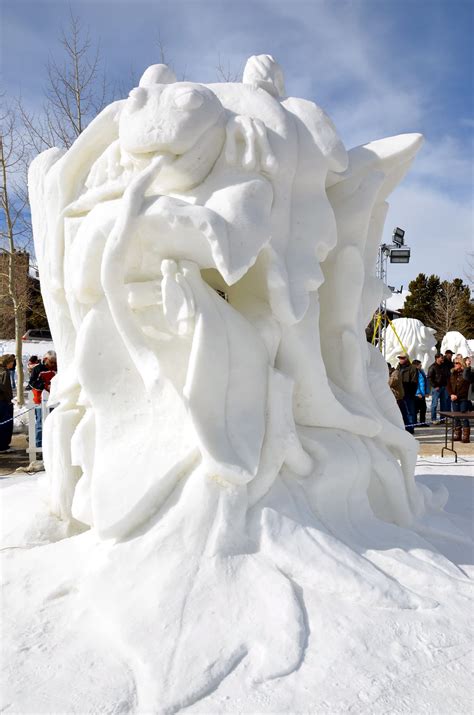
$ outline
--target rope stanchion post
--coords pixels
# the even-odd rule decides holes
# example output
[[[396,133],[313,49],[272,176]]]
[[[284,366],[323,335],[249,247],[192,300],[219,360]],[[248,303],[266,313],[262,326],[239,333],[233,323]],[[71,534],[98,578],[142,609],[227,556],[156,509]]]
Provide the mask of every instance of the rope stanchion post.
[[[31,462],[36,460],[37,456],[38,449],[36,446],[36,404],[34,402],[30,411],[28,425],[28,445],[27,452],[29,456]]]

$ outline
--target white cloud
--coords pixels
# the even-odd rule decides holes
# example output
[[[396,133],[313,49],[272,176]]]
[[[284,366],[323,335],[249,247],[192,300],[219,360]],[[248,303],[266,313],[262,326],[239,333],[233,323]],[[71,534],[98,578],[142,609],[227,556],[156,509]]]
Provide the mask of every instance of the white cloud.
[[[437,274],[443,279],[451,279],[455,277],[465,278],[467,253],[474,250],[473,238],[474,234],[474,208],[472,200],[461,201],[453,198],[441,189],[430,187],[426,183],[413,179],[404,182],[389,199],[390,207],[387,218],[384,240],[390,242],[393,228],[398,225],[406,230],[406,242],[412,249],[411,261],[407,266],[399,265],[389,266],[389,283],[395,285],[402,283],[407,287],[409,281],[421,272],[428,274]]]
[[[463,141],[457,137],[447,135],[435,141],[426,142],[425,146],[416,161],[411,171],[412,175],[430,181],[442,182],[445,187],[451,185],[455,189],[463,185],[468,188],[472,187],[473,175],[473,159],[472,142]]]
[[[147,65],[159,60],[158,35],[164,41],[166,52],[178,73],[196,81],[215,82],[218,57],[233,70],[241,68],[250,54],[272,53],[284,69],[288,93],[317,101],[329,113],[347,147],[391,135],[413,131],[425,133],[427,141],[403,185],[392,195],[385,240],[389,240],[393,226],[400,225],[407,229],[407,240],[413,248],[413,260],[408,267],[394,266],[389,270],[398,275],[407,272],[401,283],[421,271],[462,275],[462,260],[473,228],[472,209],[465,196],[472,187],[472,146],[467,143],[466,133],[473,124],[465,107],[461,118],[451,112],[449,86],[464,86],[454,50],[458,26],[442,27],[431,13],[423,20],[418,5],[411,14],[403,3],[380,2],[376,0],[247,0],[195,1],[173,0],[121,2],[114,0],[71,0],[71,5],[96,37],[101,37],[102,54],[107,63],[112,81],[126,81],[132,65],[138,77]],[[6,35],[10,68],[7,79],[10,91],[23,85],[25,101],[37,108],[45,76],[40,74],[51,48],[56,48],[59,24],[67,19],[68,4],[53,1],[3,0],[12,22]],[[417,13],[423,36],[408,32]]]

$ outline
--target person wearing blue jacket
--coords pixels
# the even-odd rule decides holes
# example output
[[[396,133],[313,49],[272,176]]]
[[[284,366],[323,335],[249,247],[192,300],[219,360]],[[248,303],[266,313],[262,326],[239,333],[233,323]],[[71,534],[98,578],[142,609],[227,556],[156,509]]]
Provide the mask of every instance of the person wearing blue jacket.
[[[415,410],[419,426],[427,426],[426,419],[426,405],[427,383],[427,377],[424,371],[423,372],[421,361],[417,360],[413,360],[412,363],[418,370],[418,384],[415,396]],[[419,414],[419,421],[418,418],[418,412]]]

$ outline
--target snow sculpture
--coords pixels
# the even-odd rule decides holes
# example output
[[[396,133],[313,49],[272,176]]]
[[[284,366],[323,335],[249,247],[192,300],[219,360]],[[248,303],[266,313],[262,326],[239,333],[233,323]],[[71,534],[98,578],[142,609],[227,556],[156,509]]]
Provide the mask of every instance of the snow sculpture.
[[[164,65],[150,66],[128,98],[106,107],[66,153],[51,148],[32,163],[29,178],[35,240],[45,302],[61,368],[51,397],[59,403],[46,422],[44,446],[52,512],[73,525],[90,526],[102,541],[99,559],[84,572],[83,595],[115,629],[132,658],[140,695],[140,711],[175,712],[208,692],[247,656],[252,677],[260,680],[290,673],[302,661],[308,636],[299,587],[307,585],[383,607],[431,607],[432,603],[399,585],[389,556],[376,556],[372,548],[407,543],[402,527],[418,528],[424,513],[426,495],[413,482],[417,443],[403,428],[400,413],[387,385],[387,367],[379,351],[366,343],[364,330],[383,293],[383,284],[373,275],[377,250],[387,209],[386,198],[402,178],[422,143],[421,135],[409,134],[373,142],[346,152],[328,116],[313,102],[285,96],[282,70],[269,55],[249,58],[242,83],[201,84],[178,81]],[[142,635],[157,628],[156,651],[144,650]]]
[[[473,354],[468,340],[458,331],[449,331],[444,335],[441,345],[441,352],[443,353],[447,350],[451,350],[455,355],[459,353],[464,357],[469,357]]]
[[[421,321],[411,318],[399,318],[392,321],[383,332],[383,337],[385,344],[385,359],[394,367],[398,364],[397,356],[406,351],[411,361],[415,359],[420,360],[423,370],[427,370],[429,366],[433,363],[436,353],[436,340],[434,336],[435,330],[424,325]]]

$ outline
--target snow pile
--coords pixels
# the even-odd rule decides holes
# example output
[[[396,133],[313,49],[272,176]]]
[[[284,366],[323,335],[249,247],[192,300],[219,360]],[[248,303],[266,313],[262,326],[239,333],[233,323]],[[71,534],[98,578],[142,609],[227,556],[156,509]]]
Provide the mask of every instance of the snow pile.
[[[32,403],[28,401],[28,397],[25,404],[21,406],[15,403],[14,406],[14,434],[27,434],[29,427],[29,420],[32,419],[34,420],[34,411]],[[30,416],[30,412],[32,413]]]
[[[443,338],[441,345],[441,352],[445,352],[448,349],[452,351],[455,355],[459,353],[464,357],[469,357],[473,354],[470,346],[470,342],[458,331],[449,331]]]
[[[427,371],[429,367],[434,361],[436,353],[436,340],[434,336],[435,330],[424,325],[421,321],[411,318],[399,318],[392,321],[383,331],[383,337],[385,344],[385,356],[387,361],[394,367],[398,364],[398,355],[406,353],[412,362],[415,359],[420,360],[423,370]]]
[[[52,341],[22,341],[22,352],[23,362],[26,368],[28,361],[32,355],[36,355],[40,360],[47,351],[55,349]],[[4,340],[0,342],[0,354],[7,354],[5,353],[15,354],[16,345],[14,340]]]
[[[194,702],[187,711],[199,713],[273,712],[420,712],[469,712],[473,702],[469,675],[471,595],[467,574],[473,574],[473,555],[471,539],[473,474],[471,465],[440,460],[430,466],[421,463],[417,470],[419,484],[450,491],[446,512],[425,517],[422,535],[375,521],[349,533],[352,551],[311,514],[286,479],[282,479],[277,493],[266,504],[259,545],[253,543],[247,563],[230,540],[227,557],[213,556],[213,525],[189,523],[181,530],[181,550],[171,549],[157,519],[145,535],[120,544],[99,541],[93,531],[72,535],[64,533],[64,523],[45,514],[46,476],[2,479],[4,607],[3,641],[5,678],[2,707],[18,713],[101,712],[114,713],[177,712],[179,706]],[[189,698],[199,667],[199,658],[229,643],[218,636],[230,628],[234,636],[231,665],[225,673],[209,669],[205,679]],[[192,542],[210,554],[203,570],[194,568]],[[266,566],[269,555],[289,577],[285,588]],[[261,632],[263,609],[270,609],[272,616],[264,641]],[[259,670],[250,669],[247,652],[253,649]],[[165,580],[175,597],[162,601]],[[295,607],[305,602],[300,618],[295,618]],[[200,648],[189,649],[189,639],[195,639]],[[155,695],[160,705],[148,708]],[[304,657],[296,657],[295,641]],[[173,648],[175,657],[168,657],[167,648]]]
[[[386,301],[386,310],[391,312],[398,313],[403,309],[406,299],[410,293],[408,290],[402,290],[401,293],[392,293],[390,297]]]

